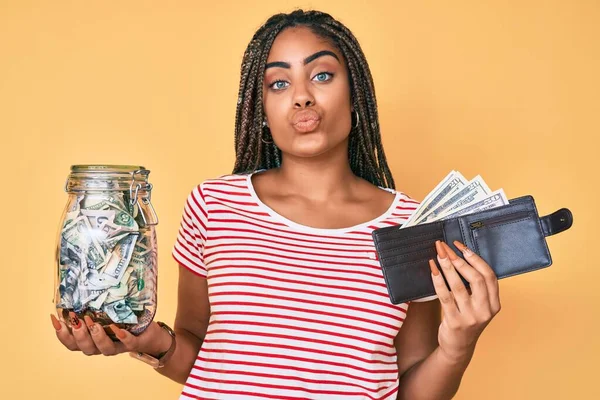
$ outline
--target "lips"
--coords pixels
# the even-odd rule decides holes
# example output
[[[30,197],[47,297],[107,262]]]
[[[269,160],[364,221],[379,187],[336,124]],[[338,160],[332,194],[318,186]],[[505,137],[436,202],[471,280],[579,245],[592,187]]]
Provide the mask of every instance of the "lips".
[[[297,131],[304,132],[308,132],[312,131],[317,128],[319,124],[321,119],[319,115],[316,111],[312,110],[303,110],[295,114],[292,119],[292,124]]]

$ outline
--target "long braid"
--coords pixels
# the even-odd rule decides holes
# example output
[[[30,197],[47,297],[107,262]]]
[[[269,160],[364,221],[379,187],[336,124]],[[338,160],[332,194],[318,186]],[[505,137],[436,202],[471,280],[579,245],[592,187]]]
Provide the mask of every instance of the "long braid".
[[[339,29],[342,33],[338,35],[343,44],[342,48],[348,47],[347,53],[352,52],[360,65],[356,70],[356,75],[354,67],[349,69],[353,80],[358,87],[356,88],[359,95],[363,93],[367,94],[362,102],[362,95],[358,100],[358,105],[360,109],[366,103],[366,110],[361,109],[359,114],[366,117],[361,118],[362,125],[361,129],[371,130],[373,135],[359,135],[358,147],[351,148],[351,151],[362,151],[365,155],[364,159],[367,165],[360,161],[356,167],[355,173],[369,180],[381,180],[393,183],[393,178],[388,168],[377,168],[378,165],[387,165],[381,142],[380,133],[378,126],[378,117],[374,83],[367,63],[360,46],[356,39],[346,27],[338,23],[334,24],[329,24],[335,31]],[[369,176],[374,172],[377,176]],[[341,50],[346,54],[346,49]],[[373,148],[376,151],[368,151]],[[364,158],[357,158],[362,161]],[[338,32],[332,31],[337,34]]]
[[[269,52],[277,35],[287,27],[306,26],[316,34],[331,41],[340,51],[346,60],[354,110],[358,113],[360,121],[357,127],[352,129],[349,139],[348,158],[353,173],[374,184],[382,187],[395,188],[395,184],[387,162],[381,141],[374,84],[369,67],[363,52],[356,38],[347,27],[325,12],[296,10],[288,14],[277,14],[272,16],[257,30],[245,51],[241,66],[241,73],[235,122],[235,145],[236,157],[233,173],[245,173],[260,169],[276,168],[281,165],[281,152],[270,139],[262,125],[264,117],[263,96],[264,71]]]

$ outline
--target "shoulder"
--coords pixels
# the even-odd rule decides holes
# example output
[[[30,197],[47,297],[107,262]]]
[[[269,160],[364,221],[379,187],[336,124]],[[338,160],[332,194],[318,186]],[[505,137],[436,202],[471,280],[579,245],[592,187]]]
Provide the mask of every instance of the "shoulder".
[[[394,190],[394,194],[395,193],[398,195],[399,199],[399,205],[406,207],[413,208],[417,208],[420,204],[420,202],[410,197],[410,196],[403,192]]]
[[[247,183],[247,175],[237,174],[230,174],[204,180],[194,186],[188,194],[186,205],[186,209],[190,211],[197,216],[204,216],[204,219],[208,219],[209,211],[215,204],[220,203],[222,204],[239,202],[240,199],[247,200],[249,193]]]
[[[403,224],[413,213],[419,206],[420,203],[402,191],[383,187],[378,188],[392,193],[395,197],[388,211],[387,217],[388,223],[397,224]]]
[[[247,190],[247,184],[248,174],[229,174],[204,180],[197,184],[192,190],[192,194],[204,198],[207,196],[218,196],[219,193],[225,194],[238,192]]]
[[[415,208],[419,206],[420,202],[412,198],[404,192],[400,190],[389,188],[379,186],[378,188],[391,193],[392,194],[397,197],[397,205],[400,207]]]

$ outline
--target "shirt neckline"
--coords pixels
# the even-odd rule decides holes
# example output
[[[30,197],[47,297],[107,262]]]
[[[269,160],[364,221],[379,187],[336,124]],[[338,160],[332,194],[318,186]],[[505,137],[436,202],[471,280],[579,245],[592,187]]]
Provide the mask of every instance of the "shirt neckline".
[[[371,225],[376,224],[388,218],[393,212],[396,209],[401,196],[400,192],[389,188],[378,186],[380,189],[396,194],[389,208],[381,215],[369,221],[352,226],[343,228],[319,228],[297,223],[281,215],[264,203],[261,200],[256,193],[251,179],[253,175],[266,170],[262,169],[247,174],[246,183],[251,196],[261,209],[268,213],[272,218],[282,223],[291,228],[310,233],[321,234],[341,234],[359,230]]]

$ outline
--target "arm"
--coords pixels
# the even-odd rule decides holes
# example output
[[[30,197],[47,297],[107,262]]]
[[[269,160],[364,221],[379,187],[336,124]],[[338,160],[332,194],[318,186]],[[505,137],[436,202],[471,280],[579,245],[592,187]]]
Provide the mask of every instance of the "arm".
[[[179,272],[178,303],[174,327],[177,343],[174,353],[163,368],[156,369],[157,372],[179,383],[184,384],[192,369],[207,330],[210,313],[210,307],[208,299],[207,283],[206,279],[195,274],[180,264]],[[170,347],[171,338],[167,332],[159,328],[162,332],[161,339],[161,346],[155,354],[165,351]]]
[[[441,319],[440,301],[435,300],[427,302],[412,302],[409,307],[407,316],[394,342],[396,347],[400,380],[397,400],[412,399],[451,399],[458,390],[462,377],[470,361],[470,357],[459,362],[450,362],[439,349],[437,335]]]
[[[433,260],[430,263],[433,283],[440,302],[418,303],[413,302],[409,307],[405,321],[395,340],[400,378],[398,396],[399,400],[451,399],[457,392],[463,375],[473,355],[476,343],[481,333],[500,309],[497,279],[492,269],[477,255],[458,242],[453,242],[463,253],[465,260],[457,256],[445,243],[437,242],[438,261],[442,268],[451,291],[447,287]],[[463,284],[458,272],[470,283],[470,291]],[[440,303],[445,317],[440,325]]]
[[[204,243],[207,236],[208,213],[201,184],[189,194],[183,211],[181,223],[173,254],[179,265],[178,303],[174,327],[176,334],[176,345],[175,352],[162,368],[156,371],[179,383],[184,384],[190,374],[207,331],[210,315],[210,308],[206,276],[207,272],[203,256]],[[162,350],[168,349],[168,345],[163,345]],[[163,331],[163,336],[168,336],[167,332]]]

